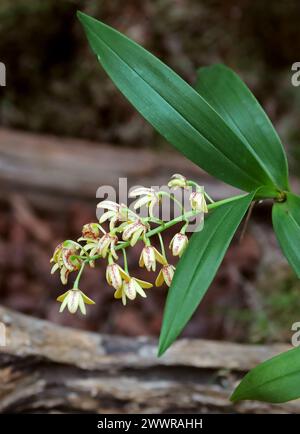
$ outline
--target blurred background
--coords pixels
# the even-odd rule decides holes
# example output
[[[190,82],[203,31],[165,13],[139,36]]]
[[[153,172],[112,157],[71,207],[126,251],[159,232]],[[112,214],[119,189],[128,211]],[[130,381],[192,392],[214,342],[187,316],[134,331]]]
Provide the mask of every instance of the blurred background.
[[[194,84],[197,67],[222,62],[238,72],[260,101],[274,123],[288,152],[294,187],[299,194],[299,111],[300,89],[291,85],[291,65],[299,60],[299,39],[300,4],[297,0],[275,1],[259,0],[220,1],[178,0],[110,1],[90,0],[0,0],[0,59],[7,67],[7,86],[0,88],[0,295],[1,304],[25,313],[61,324],[98,332],[134,336],[159,334],[166,288],[148,290],[148,299],[132,302],[125,308],[113,298],[113,291],[105,282],[103,264],[85,273],[80,286],[97,304],[89,309],[87,317],[58,314],[59,305],[55,300],[64,290],[57,276],[50,276],[49,260],[56,244],[67,238],[78,239],[83,224],[95,220],[96,190],[102,184],[117,186],[119,177],[128,177],[128,184],[161,185],[174,173],[179,172],[195,178],[216,199],[232,194],[232,189],[212,179],[186,160],[161,139],[115,88],[91,53],[83,32],[75,16],[75,11],[79,9],[115,27],[157,55],[190,83]],[[185,336],[254,343],[290,341],[292,323],[300,320],[300,285],[281,254],[271,228],[270,204],[258,205],[242,242],[236,237],[213,284],[200,307],[184,332]],[[146,278],[145,273],[136,266],[141,246],[137,245],[130,253],[130,266],[133,274]]]

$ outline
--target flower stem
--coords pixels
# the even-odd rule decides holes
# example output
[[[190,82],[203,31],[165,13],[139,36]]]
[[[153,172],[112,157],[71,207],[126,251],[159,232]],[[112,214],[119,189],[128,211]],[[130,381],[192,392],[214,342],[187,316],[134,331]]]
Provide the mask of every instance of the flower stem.
[[[164,245],[162,237],[160,232],[158,232],[157,236],[158,234],[158,236],[161,248],[161,252],[163,257],[166,259],[166,257]]]
[[[161,191],[160,194],[162,196],[164,196],[169,198],[174,201],[173,202],[177,204],[178,208],[179,207],[183,214],[186,212],[186,211],[184,207],[180,202],[180,201],[176,199],[174,195],[164,191]]]
[[[87,261],[83,261],[85,262],[82,262],[81,267],[74,282],[73,289],[78,289],[79,282],[85,266]],[[90,258],[89,259],[90,261]]]
[[[128,264],[126,252],[125,248],[123,246],[122,250],[124,261],[124,270],[128,275]]]
[[[204,193],[205,197],[212,203],[216,202],[205,192]]]

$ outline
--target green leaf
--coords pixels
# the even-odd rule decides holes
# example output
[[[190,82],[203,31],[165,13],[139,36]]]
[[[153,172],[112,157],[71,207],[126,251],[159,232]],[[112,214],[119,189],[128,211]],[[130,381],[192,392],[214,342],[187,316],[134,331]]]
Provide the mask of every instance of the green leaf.
[[[291,193],[287,193],[287,200],[282,203],[276,203],[273,205],[272,214],[273,226],[279,243],[284,254],[297,275],[300,279],[300,197]]]
[[[231,397],[231,401],[247,400],[245,399],[276,403],[286,402],[300,397],[300,348],[298,347],[271,358],[257,366],[246,375],[235,390]]]
[[[215,65],[209,67],[199,68],[197,75],[197,82],[195,88],[204,99],[208,102],[236,133],[248,148],[252,149],[260,164],[268,174],[278,188],[284,190],[288,189],[288,168],[286,155],[280,140],[271,122],[265,112],[249,89],[235,72],[223,65]]]
[[[167,297],[162,326],[159,344],[159,356],[170,346],[180,333],[191,317],[205,294],[213,279],[219,267],[231,240],[251,202],[255,193],[248,194],[250,195],[243,196],[224,204],[213,210],[209,214],[205,222],[204,228],[201,232],[197,232],[192,235],[187,248],[179,262]]]
[[[190,159],[212,175],[226,182],[246,191],[251,191],[263,185],[268,186],[274,191],[274,184],[255,152],[215,110],[209,103],[173,71],[154,56],[137,44],[112,28],[84,14],[79,12],[78,16],[85,29],[90,44],[100,63],[120,90],[137,109],[155,128],[163,136],[181,152]]]

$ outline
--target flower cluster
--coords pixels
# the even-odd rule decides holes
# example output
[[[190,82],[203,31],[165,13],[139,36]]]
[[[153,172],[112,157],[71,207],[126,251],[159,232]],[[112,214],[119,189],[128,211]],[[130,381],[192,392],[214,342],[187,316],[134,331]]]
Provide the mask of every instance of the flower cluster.
[[[89,223],[83,226],[82,235],[77,241],[67,240],[57,246],[51,260],[54,264],[51,273],[59,270],[62,283],[66,285],[70,272],[79,271],[72,288],[56,299],[61,303],[60,313],[67,307],[70,313],[75,313],[79,308],[83,315],[87,312],[84,304],[95,304],[78,287],[80,278],[86,264],[94,268],[97,259],[106,259],[106,281],[114,290],[114,298],[121,299],[124,306],[128,300],[134,300],[138,295],[145,298],[146,294],[145,290],[153,287],[152,283],[131,276],[128,269],[126,250],[141,241],[144,245],[140,252],[139,267],[145,267],[147,271],[156,273],[155,285],[159,287],[165,284],[170,287],[175,271],[175,266],[168,261],[161,233],[176,224],[184,223],[180,231],[174,235],[169,245],[170,252],[175,257],[181,257],[189,242],[186,231],[190,218],[198,214],[203,217],[208,211],[206,198],[212,201],[201,186],[179,174],[174,174],[168,184],[169,188],[190,190],[189,202],[191,210],[187,211],[181,206],[181,215],[166,223],[154,217],[154,206],[160,204],[163,196],[167,196],[176,203],[174,196],[164,191],[157,191],[151,188],[141,187],[135,189],[130,193],[130,197],[135,198],[134,211],[124,205],[108,200],[101,201],[97,206],[104,211],[98,223]],[[158,237],[160,244],[160,250],[150,243],[154,236]],[[146,217],[141,217],[135,212],[142,207],[147,209]],[[123,256],[123,265],[120,265],[119,255],[121,251]]]

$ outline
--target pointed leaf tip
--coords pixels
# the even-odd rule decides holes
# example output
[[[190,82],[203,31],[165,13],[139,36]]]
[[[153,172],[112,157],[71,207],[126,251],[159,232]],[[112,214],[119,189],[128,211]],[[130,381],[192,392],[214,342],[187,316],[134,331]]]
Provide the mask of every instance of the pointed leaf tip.
[[[197,82],[195,88],[210,104],[231,127],[241,139],[244,144],[255,157],[258,163],[265,171],[274,184],[280,189],[288,189],[288,171],[287,158],[284,149],[277,133],[267,115],[247,86],[235,72],[224,65],[217,64],[212,66],[200,68],[197,74]]]
[[[238,394],[237,392],[238,386],[237,389],[234,390],[229,399],[230,399],[230,401],[234,403],[238,401],[239,401]]]
[[[165,349],[159,347],[157,353],[157,357],[159,358],[164,354],[165,350]]]
[[[77,18],[81,21],[82,19],[85,15],[84,13],[79,10],[77,10],[76,13]]]

